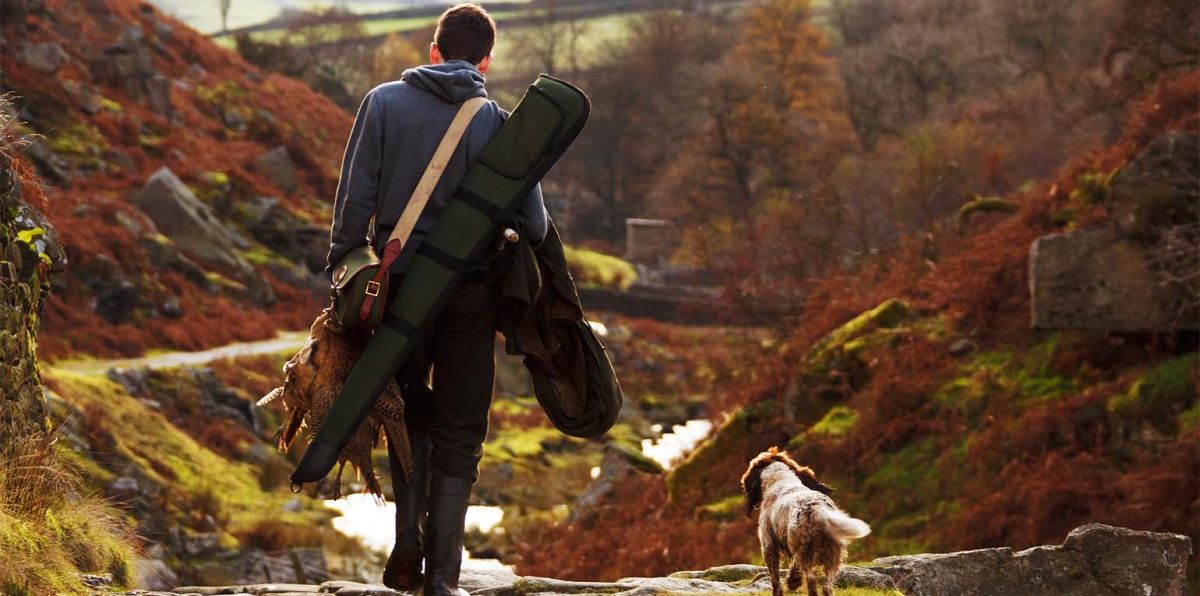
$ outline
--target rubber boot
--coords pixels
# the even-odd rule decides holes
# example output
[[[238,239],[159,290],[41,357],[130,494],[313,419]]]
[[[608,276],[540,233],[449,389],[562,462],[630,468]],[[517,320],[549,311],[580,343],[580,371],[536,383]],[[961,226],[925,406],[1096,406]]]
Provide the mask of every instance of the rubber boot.
[[[409,591],[421,588],[423,579],[421,567],[424,549],[423,540],[430,479],[430,460],[432,448],[431,440],[427,432],[409,428],[409,439],[414,468],[413,482],[407,482],[389,443],[389,459],[396,510],[396,541],[387,562],[382,580],[384,585],[395,590]]]
[[[466,596],[467,592],[458,588],[458,584],[462,561],[464,524],[473,481],[469,479],[446,476],[435,476],[432,481],[429,496],[429,512],[425,550],[425,567],[424,596]]]

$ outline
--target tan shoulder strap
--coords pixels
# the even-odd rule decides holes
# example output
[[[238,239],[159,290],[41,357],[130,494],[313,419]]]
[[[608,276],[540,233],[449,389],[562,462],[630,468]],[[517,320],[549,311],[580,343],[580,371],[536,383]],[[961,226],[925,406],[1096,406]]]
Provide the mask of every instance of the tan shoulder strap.
[[[474,97],[464,101],[436,149],[427,167],[415,188],[404,210],[387,240],[387,244],[391,245],[395,241],[399,241],[399,245],[395,247],[388,246],[388,250],[398,252],[410,235],[422,212],[468,126],[477,112],[488,100],[483,97]]]

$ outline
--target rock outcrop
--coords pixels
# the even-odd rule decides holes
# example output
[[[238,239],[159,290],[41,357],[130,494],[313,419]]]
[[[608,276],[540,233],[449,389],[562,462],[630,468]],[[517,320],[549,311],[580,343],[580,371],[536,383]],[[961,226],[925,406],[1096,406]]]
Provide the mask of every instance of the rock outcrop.
[[[159,230],[181,248],[206,263],[234,270],[245,269],[249,267],[235,252],[235,236],[195,194],[168,168],[164,166],[153,173],[142,188],[130,197],[130,201],[141,209],[154,223]]]
[[[1034,242],[1030,251],[1030,283],[1033,327],[1040,329],[1072,329],[1120,332],[1155,331],[1166,329],[1173,319],[1169,306],[1175,301],[1164,289],[1148,266],[1145,252],[1137,243],[1121,238],[1110,227],[1043,236]]]
[[[1094,200],[1103,200],[1112,216],[1107,226],[1044,236],[1034,241],[1029,254],[1029,276],[1032,326],[1038,329],[1072,329],[1109,332],[1159,332],[1200,329],[1200,317],[1193,311],[1200,297],[1187,295],[1195,290],[1169,281],[1173,278],[1190,278],[1200,265],[1195,246],[1181,250],[1184,259],[1165,268],[1183,268],[1175,272],[1154,265],[1152,255],[1163,238],[1174,229],[1200,227],[1200,193],[1195,184],[1200,168],[1200,134],[1178,131],[1161,135],[1094,192]]]
[[[170,79],[156,70],[151,56],[142,42],[141,29],[131,28],[119,43],[109,46],[90,62],[90,69],[95,79],[103,84],[120,88],[130,97],[148,106],[156,112],[170,118],[174,112],[170,94],[172,84]]]
[[[1053,594],[1064,596],[1183,596],[1186,591],[1186,566],[1191,553],[1191,540],[1185,536],[1136,531],[1099,524],[1088,524],[1072,531],[1061,546],[1039,546],[1015,553],[1009,548],[994,548],[946,554],[926,554],[880,558],[870,564],[876,570],[894,579],[897,589],[909,596],[936,596],[945,595],[984,596]]]
[[[153,173],[142,188],[130,197],[130,201],[149,217],[157,229],[183,251],[205,264],[230,272],[244,283],[245,291],[251,299],[260,304],[270,304],[274,299],[271,289],[238,252],[238,248],[247,248],[245,241],[217,217],[209,206],[204,203],[168,168],[164,166]]]
[[[275,252],[291,261],[298,263],[310,272],[321,273],[322,280],[327,287],[327,277],[323,275],[329,243],[329,227],[317,225],[293,213],[274,198],[266,197],[258,197],[247,204],[243,211],[245,227],[256,239]]]

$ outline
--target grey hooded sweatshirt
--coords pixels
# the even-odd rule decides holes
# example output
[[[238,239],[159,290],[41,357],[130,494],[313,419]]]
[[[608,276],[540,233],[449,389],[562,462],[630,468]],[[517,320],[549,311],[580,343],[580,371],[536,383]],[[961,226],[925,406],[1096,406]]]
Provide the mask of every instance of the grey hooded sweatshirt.
[[[383,84],[369,91],[361,103],[345,152],[335,202],[326,272],[351,249],[366,243],[372,215],[376,215],[376,250],[382,250],[382,245],[398,220],[435,150],[463,101],[473,97],[486,97],[484,76],[469,62],[458,60],[406,70],[400,80]],[[468,166],[508,115],[493,101],[489,101],[476,114],[455,151],[392,271],[398,274],[406,269],[415,251],[464,177]],[[549,221],[538,185],[517,209],[517,217],[523,220],[525,235],[536,244],[545,237]]]

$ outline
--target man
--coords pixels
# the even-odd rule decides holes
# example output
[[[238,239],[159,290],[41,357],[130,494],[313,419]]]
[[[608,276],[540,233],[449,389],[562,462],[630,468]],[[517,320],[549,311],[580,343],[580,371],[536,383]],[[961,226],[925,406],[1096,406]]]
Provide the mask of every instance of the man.
[[[408,430],[417,472],[413,483],[406,482],[389,444],[396,508],[397,539],[384,573],[384,584],[394,589],[411,590],[422,588],[425,595],[466,594],[458,589],[464,517],[485,439],[494,379],[494,354],[497,313],[494,288],[499,260],[490,255],[472,264],[436,321],[397,375],[406,406]],[[452,7],[441,15],[429,53],[430,64],[405,71],[399,81],[386,83],[370,91],[363,99],[345,152],[335,206],[328,263],[336,263],[349,250],[364,243],[373,214],[375,239],[386,240],[461,103],[471,97],[486,97],[484,73],[489,69],[496,25],[484,9],[471,3]],[[463,178],[469,165],[507,115],[491,100],[475,115],[391,271],[393,291],[416,249]],[[536,186],[517,212],[513,227],[536,245],[546,236],[548,221],[540,190]]]

